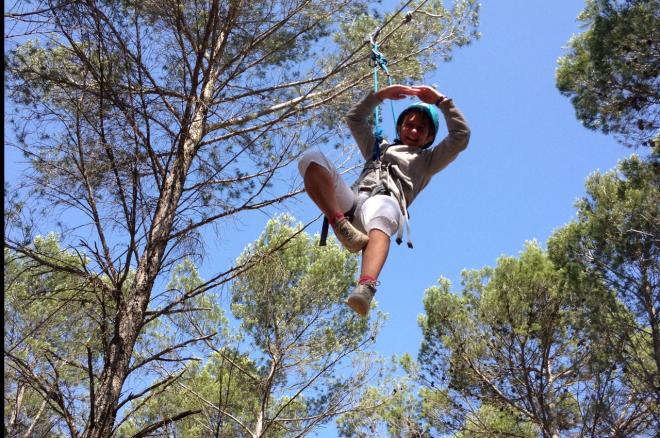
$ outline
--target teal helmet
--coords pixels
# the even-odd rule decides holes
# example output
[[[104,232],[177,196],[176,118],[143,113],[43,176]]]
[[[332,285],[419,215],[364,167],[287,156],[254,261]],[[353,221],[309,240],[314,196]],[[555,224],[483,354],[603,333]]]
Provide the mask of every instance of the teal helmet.
[[[432,128],[432,139],[423,147],[426,148],[432,144],[439,129],[439,117],[437,108],[435,105],[424,103],[416,103],[409,106],[399,114],[396,124],[396,128],[397,140],[400,141],[400,129],[404,119],[407,114],[413,111],[418,111],[424,114],[432,123],[431,130]]]

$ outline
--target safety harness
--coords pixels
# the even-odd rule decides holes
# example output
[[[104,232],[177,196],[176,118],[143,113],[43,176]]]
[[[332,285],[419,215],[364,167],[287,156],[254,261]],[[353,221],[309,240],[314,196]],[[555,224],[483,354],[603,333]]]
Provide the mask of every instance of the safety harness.
[[[378,183],[369,193],[369,197],[379,194],[390,195],[394,193],[388,186],[388,179],[396,183],[399,196],[394,196],[397,200],[405,222],[408,239],[407,244],[409,248],[413,247],[409,222],[409,215],[404,194],[398,178],[390,178],[390,164],[382,162],[381,158],[382,154],[383,132],[380,126],[381,119],[380,104],[374,108],[374,134],[375,138],[372,159],[365,164],[362,173],[375,170]],[[375,40],[382,29],[378,27],[368,38],[371,45],[371,53],[369,64],[373,67],[374,93],[378,91],[378,82],[379,68],[387,77],[388,86],[393,84],[391,75],[387,66],[388,62]],[[353,205],[344,215],[348,220],[352,221],[358,202],[358,186],[356,181],[352,187],[355,193]],[[319,245],[325,247],[327,238],[329,226],[328,218],[324,216]],[[401,245],[403,234],[403,226],[400,224],[397,234],[396,242]],[[395,128],[396,120],[393,104],[390,100],[390,105]],[[406,21],[410,21],[410,15],[406,13]],[[382,178],[384,172],[386,179]]]

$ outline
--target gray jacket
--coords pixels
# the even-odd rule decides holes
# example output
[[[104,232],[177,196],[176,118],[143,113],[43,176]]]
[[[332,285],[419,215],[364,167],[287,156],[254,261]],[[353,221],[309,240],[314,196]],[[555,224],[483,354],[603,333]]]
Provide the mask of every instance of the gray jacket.
[[[349,128],[361,152],[367,163],[355,184],[359,191],[370,191],[376,194],[384,189],[397,199],[406,222],[408,218],[407,210],[417,196],[428,184],[433,176],[454,160],[460,152],[466,148],[469,140],[470,131],[462,114],[449,98],[440,103],[439,107],[446,121],[448,135],[434,146],[422,149],[401,144],[381,143],[381,160],[379,164],[372,161],[375,142],[375,137],[368,118],[376,106],[382,102],[371,92],[347,112],[346,119]],[[398,242],[401,237],[400,229]]]

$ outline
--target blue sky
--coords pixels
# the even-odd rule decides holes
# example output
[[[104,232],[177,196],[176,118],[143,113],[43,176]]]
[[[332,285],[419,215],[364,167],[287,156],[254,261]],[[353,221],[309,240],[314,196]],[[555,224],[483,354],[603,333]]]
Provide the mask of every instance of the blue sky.
[[[516,255],[527,240],[537,239],[543,245],[551,233],[574,217],[574,201],[584,194],[584,180],[591,172],[608,170],[633,152],[617,144],[613,138],[587,130],[576,119],[570,101],[556,90],[554,79],[556,62],[571,35],[580,32],[577,16],[584,6],[583,0],[562,0],[555,2],[536,0],[492,0],[483,2],[481,11],[480,40],[455,52],[452,62],[442,64],[426,81],[451,97],[466,116],[472,131],[470,146],[456,161],[435,177],[411,208],[413,250],[394,244],[382,275],[377,297],[379,308],[389,314],[389,320],[378,338],[376,349],[382,355],[410,353],[416,356],[422,336],[415,320],[422,311],[422,293],[442,276],[451,280],[456,291],[460,290],[460,270],[493,266],[500,255]],[[219,226],[220,239],[211,241],[200,273],[207,278],[231,265],[243,248],[260,234],[268,218],[268,214],[259,213]],[[289,208],[303,222],[318,216],[316,208],[304,196]],[[15,154],[5,148],[5,178],[12,180],[16,173]],[[413,101],[400,101],[394,106],[397,112]],[[336,436],[330,426],[317,436]],[[394,8],[388,0],[382,7],[383,12]],[[389,107],[385,107],[385,121],[390,120]],[[392,136],[391,123],[384,128]],[[320,230],[320,221],[311,231]]]
[[[377,348],[381,354],[417,353],[421,334],[415,319],[423,310],[422,293],[442,276],[451,279],[455,290],[460,290],[460,270],[493,266],[500,255],[517,255],[527,240],[535,239],[544,244],[551,232],[574,218],[574,202],[583,195],[585,178],[595,170],[606,171],[632,152],[616,143],[613,138],[587,130],[576,119],[570,101],[556,90],[554,78],[556,62],[571,35],[580,32],[577,16],[584,6],[582,1],[562,1],[556,2],[500,0],[482,3],[480,24],[481,40],[455,52],[453,61],[442,65],[425,80],[453,98],[468,120],[472,133],[469,146],[456,160],[435,177],[411,208],[414,249],[393,246],[383,273],[377,297],[381,309],[389,314],[389,321],[379,338]]]
[[[577,120],[569,100],[557,91],[554,76],[558,58],[567,52],[564,48],[572,35],[582,32],[576,17],[584,7],[584,1],[497,0],[482,2],[480,25],[481,39],[455,52],[452,62],[440,64],[438,70],[427,77],[425,83],[437,85],[438,89],[453,98],[468,120],[472,133],[469,146],[457,159],[438,175],[416,200],[410,211],[414,249],[393,245],[384,269],[376,298],[380,309],[388,314],[388,320],[376,343],[376,352],[386,357],[408,353],[416,357],[422,338],[416,317],[423,312],[422,298],[425,289],[436,284],[439,277],[450,278],[455,292],[460,291],[460,271],[495,265],[498,256],[519,254],[526,241],[537,239],[543,246],[552,232],[575,217],[574,202],[583,195],[586,176],[596,171],[607,171],[633,152],[617,144],[613,138],[586,129]],[[242,231],[222,243],[227,263],[235,253],[226,249],[232,246],[238,251],[258,236],[267,218],[263,213],[235,225]],[[288,209],[304,223],[319,214],[312,202],[302,196]],[[382,107],[385,135],[393,138],[389,104]],[[332,424],[318,432],[317,436],[330,438],[337,435]],[[414,101],[395,102],[396,113]],[[381,10],[392,10],[394,2],[386,1]],[[320,231],[320,222],[309,231]],[[211,257],[217,262],[218,252]]]
[[[481,40],[456,51],[452,61],[441,65],[426,81],[453,98],[468,120],[472,133],[469,147],[455,161],[435,177],[411,208],[414,249],[393,246],[380,279],[382,283],[376,296],[380,309],[389,314],[389,319],[379,337],[376,348],[381,355],[410,353],[415,357],[422,339],[416,320],[423,311],[422,298],[425,289],[435,284],[440,276],[451,279],[454,291],[460,291],[460,272],[464,269],[477,269],[487,265],[494,266],[500,255],[518,255],[526,241],[535,239],[544,245],[551,233],[575,217],[574,202],[583,195],[585,178],[595,171],[607,171],[633,152],[616,143],[613,138],[586,129],[577,120],[569,100],[556,90],[554,76],[558,57],[566,53],[565,47],[571,35],[582,32],[576,18],[585,5],[582,0],[562,0],[555,2],[535,0],[482,1],[480,24]],[[331,427],[317,435],[325,437],[337,436]],[[398,103],[397,113],[410,102]]]

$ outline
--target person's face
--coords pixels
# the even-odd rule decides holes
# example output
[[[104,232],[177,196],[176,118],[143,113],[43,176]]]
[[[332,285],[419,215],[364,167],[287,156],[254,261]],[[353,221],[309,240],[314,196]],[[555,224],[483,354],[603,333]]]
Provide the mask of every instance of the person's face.
[[[412,111],[406,115],[401,125],[400,132],[400,139],[406,146],[422,148],[434,137],[431,132],[429,119],[425,115],[418,111]]]

